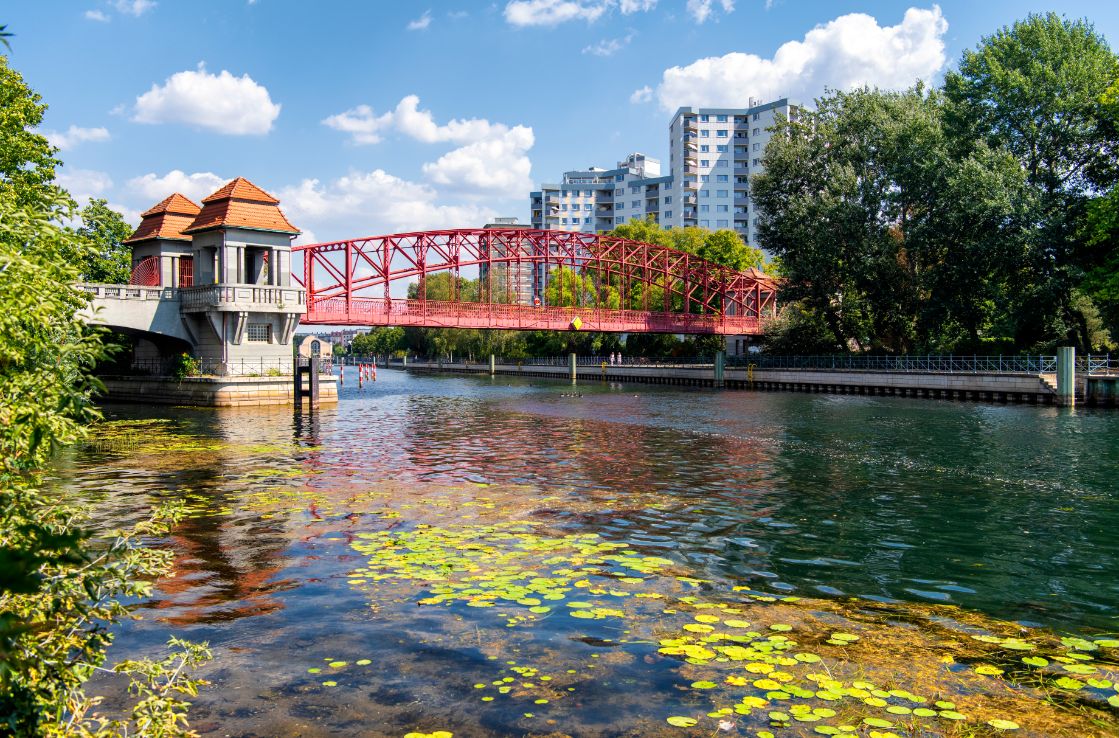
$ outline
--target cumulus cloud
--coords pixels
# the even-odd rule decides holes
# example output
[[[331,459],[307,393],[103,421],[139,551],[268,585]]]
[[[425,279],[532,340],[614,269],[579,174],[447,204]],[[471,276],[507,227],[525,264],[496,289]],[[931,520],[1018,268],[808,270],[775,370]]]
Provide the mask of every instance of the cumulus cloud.
[[[155,7],[157,3],[152,0],[113,0],[112,5],[117,11],[121,13],[138,17]]]
[[[526,152],[534,145],[534,135],[532,129],[524,126],[517,126],[500,135],[466,145],[445,154],[435,161],[423,164],[423,171],[433,182],[466,192],[472,196],[493,195],[513,198],[532,189],[530,176],[531,164]]]
[[[322,123],[331,128],[350,134],[352,142],[356,144],[373,144],[378,143],[382,140],[381,131],[391,126],[393,118],[391,111],[380,116],[375,115],[371,107],[363,104],[341,113],[325,118]]]
[[[807,101],[821,94],[825,88],[846,89],[866,85],[888,88],[906,88],[919,79],[930,80],[946,63],[943,38],[948,26],[938,5],[930,9],[909,8],[898,25],[881,27],[873,16],[857,13],[841,16],[808,32],[802,41],[789,41],[782,45],[770,59],[739,52],[697,60],[688,66],[665,69],[657,94],[661,106],[668,111],[685,105],[739,107],[748,105],[750,96],[766,100],[786,96]]]
[[[695,22],[701,24],[705,22],[711,17],[716,5],[720,6],[724,13],[728,14],[734,11],[734,0],[687,0],[686,8],[689,15],[691,15]]]
[[[491,219],[497,212],[480,205],[454,205],[438,204],[438,193],[430,186],[406,180],[377,169],[369,172],[353,172],[326,184],[316,179],[305,179],[297,185],[282,189],[277,194],[286,213],[302,227],[311,227],[324,238],[331,239],[384,233],[481,225]]]
[[[133,178],[128,183],[129,190],[153,204],[176,192],[180,193],[197,202],[214,192],[230,180],[210,172],[199,172],[188,174],[181,170],[175,169],[162,176],[152,173]]]
[[[64,132],[44,131],[44,135],[50,144],[62,150],[66,150],[84,142],[102,142],[110,139],[109,131],[105,127],[86,128],[72,125]]]
[[[331,128],[350,134],[354,144],[371,144],[381,142],[384,132],[394,129],[412,138],[426,143],[449,142],[471,142],[507,132],[508,128],[500,124],[493,124],[484,119],[454,119],[443,125],[437,124],[431,112],[419,109],[419,98],[415,95],[409,95],[401,99],[394,110],[378,116],[369,105],[360,105],[342,113],[325,118],[322,123]]]
[[[419,96],[409,95],[400,100],[394,110],[378,115],[366,104],[322,120],[324,125],[350,134],[352,142],[356,144],[378,143],[390,129],[422,143],[453,143],[461,146],[424,165],[422,170],[431,181],[467,193],[470,197],[494,195],[517,197],[532,188],[529,174],[532,165],[526,153],[534,145],[534,135],[531,127],[521,126],[512,127],[480,118],[454,119],[440,124],[429,110],[420,109]]]
[[[432,19],[431,11],[427,10],[418,18],[410,22],[406,25],[407,30],[424,30],[430,26]]]
[[[202,64],[197,70],[176,72],[161,85],[153,85],[149,91],[136,98],[132,121],[149,124],[181,123],[220,133],[232,135],[258,135],[267,133],[280,112],[281,106],[272,102],[268,90],[246,74],[237,78],[225,69],[216,75],[207,72]]]
[[[652,88],[650,86],[646,85],[634,91],[629,98],[631,103],[636,104],[645,103],[651,101],[653,92]]]
[[[552,26],[572,21],[594,22],[610,10],[617,8],[624,15],[652,10],[657,5],[657,0],[511,0],[505,5],[504,16],[509,24],[522,27],[533,26]],[[733,0],[721,0],[728,3]]]
[[[78,203],[83,205],[91,199],[105,196],[112,187],[113,183],[111,177],[106,173],[101,171],[84,169],[70,169],[62,167],[56,175],[56,182],[67,191]]]
[[[108,15],[100,10],[94,9],[85,11],[84,16],[86,19],[100,22],[109,22],[110,19]]]

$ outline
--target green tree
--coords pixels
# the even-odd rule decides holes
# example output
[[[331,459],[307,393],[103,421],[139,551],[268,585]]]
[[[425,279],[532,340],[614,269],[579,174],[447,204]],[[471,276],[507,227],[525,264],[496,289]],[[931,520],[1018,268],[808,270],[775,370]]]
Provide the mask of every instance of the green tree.
[[[1086,262],[1097,261],[1090,251],[1099,247],[1084,239],[1084,223],[1093,189],[1109,189],[1114,184],[1119,146],[1113,117],[1109,115],[1106,93],[1119,77],[1119,62],[1103,37],[1086,20],[1070,20],[1051,14],[1032,15],[983,39],[976,49],[964,52],[957,71],[948,73],[944,89],[951,104],[952,120],[962,139],[977,135],[995,149],[1006,149],[1018,160],[1035,192],[1039,210],[1026,265],[1033,277],[1019,286],[1022,297],[1016,327],[1022,345],[1068,339],[1086,347],[1090,343],[1083,301],[1072,296]]]
[[[373,329],[368,333],[357,336],[351,341],[350,350],[354,355],[365,356],[373,355],[377,356],[390,355],[403,348],[405,339],[405,330],[400,327],[379,327]]]
[[[127,284],[131,274],[131,247],[123,243],[131,234],[133,230],[120,214],[108,207],[105,199],[93,199],[78,213],[82,223],[78,230],[78,235],[88,242],[92,247],[82,265],[81,279],[88,282],[118,284]]]
[[[0,55],[0,199],[16,206],[51,207],[55,213],[65,213],[72,204],[54,180],[56,168],[62,164],[54,155],[56,151],[43,136],[35,132],[40,125],[47,106],[41,102],[41,97],[27,86],[19,73],[10,67],[6,56]]]
[[[828,94],[796,122],[781,122],[765,153],[766,171],[752,180],[752,195],[761,213],[760,242],[781,260],[784,301],[800,301],[799,317],[774,331],[794,328],[816,348],[821,344],[815,328],[825,325],[835,347],[903,352],[917,349],[945,349],[965,339],[976,341],[1000,333],[999,309],[1021,270],[1022,231],[1031,220],[1030,198],[1019,170],[1009,157],[980,143],[965,146],[948,134],[942,96],[919,87],[900,93],[866,89]]]
[[[44,470],[58,450],[83,438],[98,415],[89,398],[97,385],[89,373],[104,353],[99,334],[87,329],[75,314],[89,303],[76,286],[80,262],[89,255],[89,243],[71,229],[58,226],[59,216],[72,212],[72,202],[52,181],[57,160],[43,138],[29,130],[40,123],[44,106],[0,56],[0,482],[0,734],[18,736],[188,736],[183,696],[194,694],[201,683],[187,676],[190,667],[208,656],[205,647],[172,640],[174,651],[164,659],[120,662],[112,670],[129,676],[134,703],[129,717],[111,719],[94,713],[98,701],[83,690],[90,676],[105,664],[113,623],[129,615],[124,602],[149,595],[154,579],[170,571],[171,553],[143,545],[154,536],[164,535],[181,510],[167,509],[131,529],[90,537],[88,511],[44,491]]]

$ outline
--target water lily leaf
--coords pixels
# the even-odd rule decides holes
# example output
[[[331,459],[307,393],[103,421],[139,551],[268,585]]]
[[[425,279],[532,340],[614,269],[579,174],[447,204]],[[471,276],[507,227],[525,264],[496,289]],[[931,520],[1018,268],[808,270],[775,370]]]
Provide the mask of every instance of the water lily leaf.
[[[665,719],[669,724],[676,727],[687,728],[695,726],[698,721],[694,718],[682,716],[672,716]]]
[[[885,719],[870,717],[864,718],[863,723],[871,727],[886,728],[893,728],[893,723]]]
[[[985,664],[975,668],[975,672],[982,675],[995,676],[1001,675],[1005,672],[997,667]]]
[[[1072,690],[1077,690],[1083,687],[1084,683],[1078,680],[1068,677],[1061,677],[1055,681],[1055,685],[1063,689]]]
[[[592,619],[596,617],[594,613],[589,611],[583,610],[574,610],[568,613],[572,617],[583,619]]]
[[[1119,708],[1119,694],[1109,696],[1107,701],[1110,705],[1114,707]]]
[[[360,659],[355,662],[356,665],[361,666],[366,666],[371,664],[373,662],[369,659]]]
[[[988,721],[988,725],[1000,730],[1017,730],[1020,726],[1014,721],[1003,719],[993,719]]]
[[[770,630],[778,632],[787,632],[792,630],[792,626],[786,624],[782,624],[774,624],[769,626]]]
[[[1022,658],[1022,662],[1028,665],[1040,668],[1048,665],[1049,661],[1044,658],[1036,656],[1028,656]]]
[[[717,686],[714,682],[703,680],[699,681],[693,682],[690,686],[695,689],[712,689]]]
[[[943,710],[938,714],[942,718],[957,721],[962,720],[966,720],[966,716],[956,711],[952,710]]]
[[[934,717],[937,715],[936,711],[928,708],[915,708],[912,713],[914,715],[920,717]]]

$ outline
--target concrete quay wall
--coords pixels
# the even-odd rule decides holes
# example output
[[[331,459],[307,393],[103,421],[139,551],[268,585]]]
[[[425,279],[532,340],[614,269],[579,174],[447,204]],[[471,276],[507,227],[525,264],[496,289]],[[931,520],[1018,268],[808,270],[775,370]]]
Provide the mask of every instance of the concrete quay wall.
[[[973,374],[905,373],[839,370],[754,369],[752,375],[746,368],[725,369],[723,384],[726,388],[765,391],[793,391],[913,397],[994,402],[1012,402],[1036,404],[1054,404],[1057,399],[1054,386],[1038,375],[1026,374]],[[578,366],[577,379],[583,381],[608,381],[712,387],[716,386],[715,372],[712,366],[683,367],[615,366]],[[568,366],[495,364],[494,374],[569,379]],[[487,374],[491,371],[488,363],[409,362],[406,368],[411,371]],[[394,363],[391,368],[403,368]]]
[[[171,378],[121,376],[100,378],[105,386],[104,400],[116,402],[213,407],[240,407],[294,405],[294,380],[292,376],[270,377],[189,377],[181,381]],[[337,378],[320,374],[319,404],[333,404],[338,401]]]

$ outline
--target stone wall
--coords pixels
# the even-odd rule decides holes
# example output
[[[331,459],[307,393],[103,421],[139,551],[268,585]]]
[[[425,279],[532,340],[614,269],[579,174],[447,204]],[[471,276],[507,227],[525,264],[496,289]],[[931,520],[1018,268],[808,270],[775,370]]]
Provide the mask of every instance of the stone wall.
[[[238,407],[294,404],[294,381],[292,377],[190,377],[179,381],[167,378],[131,377],[102,377],[106,390],[104,399],[113,402],[128,402],[170,405],[182,405],[212,407]],[[338,401],[336,377],[320,375],[320,404],[332,404]]]

